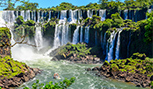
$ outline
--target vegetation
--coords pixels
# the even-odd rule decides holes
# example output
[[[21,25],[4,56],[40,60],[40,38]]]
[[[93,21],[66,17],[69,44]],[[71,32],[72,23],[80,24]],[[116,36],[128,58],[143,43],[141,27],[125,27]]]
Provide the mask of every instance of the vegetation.
[[[91,54],[90,53],[91,48],[87,48],[86,45],[87,44],[80,44],[82,43],[75,44],[67,43],[65,47],[62,48],[58,54],[63,55],[65,58],[70,56],[74,54],[78,57],[84,57],[82,56],[86,57],[87,54]]]
[[[45,85],[42,83],[40,85],[39,80],[35,81],[37,82],[32,84],[32,89],[39,89],[37,88],[42,89],[67,89],[71,84],[72,86],[72,82],[73,84],[75,80],[75,77],[73,77],[69,80],[66,78],[62,81],[59,83],[54,83],[51,81]],[[31,89],[27,87],[26,87],[23,89]]]
[[[18,16],[18,18],[16,18],[15,28],[14,31],[17,36],[18,37],[26,36],[27,34],[30,38],[33,37],[34,37],[35,31],[35,22],[33,20],[29,20],[25,22],[24,21],[22,16]],[[15,38],[18,40],[20,38]]]
[[[20,63],[22,62],[15,61],[11,58],[9,57],[11,56],[7,56],[3,58],[1,56],[0,61],[0,79],[4,79],[4,78],[8,79],[13,77],[22,73],[26,73],[24,72],[29,71],[27,69],[27,65],[24,63]]]
[[[104,66],[110,66],[110,70],[114,72],[119,71],[123,72],[125,71],[131,73],[136,73],[145,75],[149,76],[149,77],[153,75],[153,61],[151,60],[149,60],[151,59],[145,56],[147,55],[143,54],[135,53],[131,56],[131,58],[124,59],[120,60],[122,59],[116,60],[118,59],[114,60],[111,60],[109,64],[108,61],[106,61],[104,62]]]

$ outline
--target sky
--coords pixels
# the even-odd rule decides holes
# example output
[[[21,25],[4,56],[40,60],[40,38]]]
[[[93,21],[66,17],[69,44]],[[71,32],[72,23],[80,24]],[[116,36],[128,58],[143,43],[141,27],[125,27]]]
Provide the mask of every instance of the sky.
[[[90,2],[93,3],[98,3],[99,0],[29,0],[29,2],[35,2],[39,4],[39,8],[46,8],[59,5],[59,4],[63,2],[67,2],[72,4],[76,6],[80,6],[89,4]],[[1,10],[5,8],[0,7],[0,11]],[[20,4],[18,3],[17,3],[18,5]]]

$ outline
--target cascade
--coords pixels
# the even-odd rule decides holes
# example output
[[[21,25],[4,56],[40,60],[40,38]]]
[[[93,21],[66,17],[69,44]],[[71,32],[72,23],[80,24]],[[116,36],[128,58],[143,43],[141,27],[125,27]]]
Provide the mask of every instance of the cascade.
[[[81,26],[80,37],[80,42],[83,42],[83,26]]]
[[[107,47],[106,51],[107,49],[106,53],[106,55],[107,53],[106,58],[109,63],[113,58],[114,49],[113,51],[115,44],[115,40],[117,32],[113,31],[111,34],[110,38],[107,40]],[[110,44],[108,47],[109,42]],[[109,47],[109,52],[108,50]]]
[[[34,13],[35,12],[31,11],[31,20],[35,21],[34,20]]]
[[[87,17],[92,18],[93,12],[93,10],[87,10]]]
[[[117,43],[115,55],[115,59],[119,59],[120,46],[120,34],[122,31],[121,29],[118,33]]]
[[[64,25],[66,23],[67,15],[67,10],[62,10],[61,12],[59,24],[63,23]]]
[[[41,21],[43,24],[44,20],[44,11],[42,11],[41,16]]]
[[[13,11],[7,10],[9,11],[3,11],[2,14],[3,20],[8,23],[12,23],[15,22],[15,18],[14,11]]]
[[[26,21],[25,18],[25,16],[24,11],[20,11],[20,15],[23,17],[24,21]]]
[[[35,43],[37,47],[38,52],[43,46],[43,40],[42,36],[41,27],[36,27],[35,36]]]
[[[124,20],[128,19],[128,10],[124,10]]]
[[[35,23],[36,21],[36,11],[33,11],[34,15],[34,18],[33,16]]]
[[[78,19],[82,19],[82,10],[79,9],[78,12]]]
[[[69,10],[69,20],[70,24],[78,22],[77,21],[77,15],[78,17],[77,11],[79,10],[73,10],[75,11]]]
[[[4,12],[0,11],[0,27],[5,27],[5,21],[3,19],[3,13]]]
[[[79,27],[81,26],[77,26],[77,27],[74,32],[73,35],[73,42],[71,43],[76,44],[79,42]]]
[[[51,11],[49,11],[49,17],[48,22],[51,18]]]
[[[37,21],[39,24],[40,19],[39,21],[40,17],[40,11],[38,11],[37,14]]]
[[[16,17],[15,18],[19,17],[18,16],[18,11],[16,11]]]
[[[99,10],[99,16],[101,17],[101,21],[104,21],[106,17],[106,10]]]
[[[97,31],[95,31],[95,45],[97,45]]]
[[[26,13],[26,21],[29,20],[30,20],[30,10],[27,10]]]
[[[62,34],[61,45],[67,44],[69,42],[68,37],[69,25],[70,24],[64,24],[63,23],[62,27],[61,31],[62,29]]]
[[[87,27],[85,27],[85,31],[84,42],[88,43],[89,41],[89,26]]]

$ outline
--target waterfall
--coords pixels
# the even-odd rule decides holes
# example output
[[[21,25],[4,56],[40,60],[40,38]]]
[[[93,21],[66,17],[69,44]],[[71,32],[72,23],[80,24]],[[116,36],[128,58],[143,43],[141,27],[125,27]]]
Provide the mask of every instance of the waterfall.
[[[116,34],[117,34],[114,30],[111,34],[110,38],[108,40],[107,44],[107,48],[109,48],[109,51],[106,52],[108,52],[106,58],[108,61],[109,63],[113,58],[113,56],[115,43]],[[110,43],[109,47],[108,44],[108,43]]]
[[[61,31],[62,29],[62,34],[61,45],[67,44],[68,40],[68,34],[69,24],[63,24],[62,28]]]
[[[89,26],[87,27],[85,27],[85,31],[84,42],[89,43]]]
[[[120,46],[120,34],[122,31],[121,29],[118,34],[117,43],[115,55],[115,59],[119,59]]]
[[[40,11],[38,11],[37,14],[37,21],[39,24],[40,19],[39,21],[40,17]]]
[[[79,9],[78,12],[78,19],[82,19],[82,10]]]
[[[97,31],[95,31],[95,45],[97,45],[98,44],[97,39]]]
[[[51,11],[49,11],[49,17],[48,22],[51,18]]]
[[[79,27],[81,26],[77,26],[77,27],[74,32],[73,35],[73,42],[71,43],[76,44],[79,42]]]
[[[26,20],[30,20],[30,10],[27,10],[26,13]]]
[[[63,23],[64,25],[66,23],[67,15],[67,10],[62,10],[61,12],[59,24]]]
[[[32,12],[34,13],[34,18],[33,16],[35,23],[36,21],[36,11]]]
[[[37,47],[38,52],[43,46],[43,38],[41,30],[41,27],[36,27],[35,36],[35,43]]]
[[[20,14],[23,18],[25,22],[25,16],[24,11],[20,11]]]
[[[80,37],[80,42],[83,42],[83,26],[81,26]]]
[[[99,10],[99,16],[101,17],[101,21],[104,21],[106,17],[106,10]]]
[[[12,25],[14,21],[15,23],[15,16],[14,11],[7,10],[9,11],[3,11],[2,13],[2,17],[4,21],[8,23],[12,23]]]
[[[124,10],[124,20],[128,19],[128,10]]]
[[[93,12],[93,10],[87,10],[87,17],[92,18]]]
[[[4,12],[0,11],[0,27],[7,27],[5,25],[5,21],[3,19],[3,13]]]
[[[41,16],[41,21],[43,24],[44,20],[44,11],[42,11]]]
[[[18,11],[16,11],[16,17],[15,18],[19,17],[18,16]]]
[[[79,10],[73,10],[75,11],[70,10],[69,13],[69,20],[70,24],[78,22],[77,21],[77,14],[78,16],[77,11]]]

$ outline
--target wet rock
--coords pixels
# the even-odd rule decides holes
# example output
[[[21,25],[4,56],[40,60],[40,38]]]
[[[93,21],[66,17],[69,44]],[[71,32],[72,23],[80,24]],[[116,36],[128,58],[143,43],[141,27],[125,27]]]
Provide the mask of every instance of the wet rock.
[[[125,80],[126,82],[130,82],[131,80],[131,78],[130,77],[126,77]]]
[[[85,70],[90,71],[91,71],[91,68],[88,68]]]

